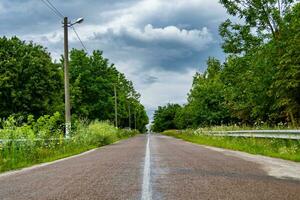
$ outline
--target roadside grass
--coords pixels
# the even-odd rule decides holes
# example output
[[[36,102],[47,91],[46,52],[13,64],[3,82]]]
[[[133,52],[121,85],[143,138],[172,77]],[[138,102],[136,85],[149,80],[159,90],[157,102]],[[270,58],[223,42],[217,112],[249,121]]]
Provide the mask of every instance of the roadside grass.
[[[257,124],[254,126],[249,126],[243,125],[245,126],[232,125],[228,126],[224,125],[218,126],[205,127],[201,127],[196,130],[196,132],[200,133],[204,132],[208,132],[221,131],[219,132],[226,131],[236,131],[255,130],[295,130],[300,129],[300,127],[286,126],[288,125],[283,124],[279,124],[275,126],[271,127],[266,124],[262,123],[261,124]]]
[[[193,130],[180,131],[174,130],[170,130],[162,132],[162,134],[185,140],[194,143],[211,146],[234,150],[242,151],[247,152],[252,154],[256,154],[278,158],[300,162],[300,140],[281,139],[267,138],[262,138],[230,137],[210,136],[206,135],[197,133],[195,134]]]
[[[96,121],[89,124],[81,122],[76,123],[70,139],[64,139],[62,130],[56,127],[59,117],[55,118],[49,116],[44,120],[38,120],[34,123],[23,124],[22,126],[16,126],[16,125],[13,119],[5,122],[4,128],[0,130],[0,139],[5,139],[9,140],[0,144],[0,172],[23,168],[37,164],[56,160],[74,155],[99,147],[110,144],[122,139],[132,137],[138,133],[137,131],[126,130],[118,129],[106,122],[100,122]]]

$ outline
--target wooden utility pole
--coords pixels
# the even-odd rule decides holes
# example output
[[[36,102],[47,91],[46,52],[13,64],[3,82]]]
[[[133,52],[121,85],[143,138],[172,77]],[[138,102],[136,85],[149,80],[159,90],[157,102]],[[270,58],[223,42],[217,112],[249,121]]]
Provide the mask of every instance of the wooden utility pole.
[[[66,17],[64,17],[64,23],[63,21],[64,27],[64,80],[65,98],[65,137],[68,138],[70,133],[71,127],[71,120],[70,101],[69,80],[69,72],[68,65],[69,67],[68,42],[68,29],[69,25],[68,18]]]
[[[118,127],[118,117],[117,114],[118,116],[117,109],[117,93],[116,84],[114,84],[114,91],[115,105],[115,127]]]
[[[130,108],[131,110],[130,105],[130,99],[129,102],[129,106],[128,104],[129,110],[129,127],[131,130],[131,113]]]
[[[136,109],[134,112],[134,128],[136,131],[137,127],[136,114]]]

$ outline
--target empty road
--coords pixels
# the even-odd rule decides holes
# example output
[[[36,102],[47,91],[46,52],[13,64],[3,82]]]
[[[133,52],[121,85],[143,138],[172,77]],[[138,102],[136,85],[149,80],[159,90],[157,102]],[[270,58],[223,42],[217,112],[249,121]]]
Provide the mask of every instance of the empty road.
[[[156,199],[184,200],[193,199],[259,199],[300,200],[300,179],[296,178],[300,165],[296,163],[274,159],[266,159],[248,155],[243,158],[243,154],[237,156],[229,152],[192,144],[176,139],[160,135],[141,135],[112,145],[106,146],[82,155],[45,165],[0,175],[0,200],[53,200],[66,199],[70,200],[113,199],[145,200]],[[279,172],[286,167],[286,172],[294,170],[294,176],[287,173],[286,178],[279,178],[283,173]],[[265,160],[273,164],[269,169],[264,164]],[[274,170],[277,165],[282,167]]]

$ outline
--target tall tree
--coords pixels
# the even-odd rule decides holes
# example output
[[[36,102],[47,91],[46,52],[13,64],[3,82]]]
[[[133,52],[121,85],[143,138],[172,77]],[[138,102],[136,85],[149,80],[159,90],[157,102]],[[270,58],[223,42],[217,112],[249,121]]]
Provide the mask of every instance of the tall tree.
[[[26,43],[15,37],[9,39],[3,36],[0,40],[0,117],[2,118],[14,114],[18,114],[25,115],[32,114],[37,117],[46,114],[52,114],[56,111],[61,111],[63,107],[62,94],[62,72],[60,65],[52,63],[50,55],[44,47],[30,43]]]
[[[203,73],[196,73],[191,90],[188,96],[188,103],[176,113],[175,121],[177,127],[182,128],[210,125],[218,125],[224,123],[235,123],[252,125],[264,123],[265,122],[272,126],[282,122],[286,124],[300,125],[300,53],[299,49],[300,39],[300,3],[295,4],[293,0],[220,0],[230,15],[239,17],[238,23],[234,23],[228,20],[221,24],[220,29],[220,35],[224,38],[223,48],[225,53],[228,53],[226,60],[222,66],[216,59],[210,58],[207,63],[207,70]]]
[[[299,29],[300,25],[300,3],[299,3],[293,7],[292,11],[288,13],[284,18],[284,28],[282,36],[277,44],[277,48],[281,50],[280,51],[279,63],[276,67],[275,81],[273,83],[270,90],[270,94],[276,97],[276,104],[273,106],[280,111],[282,115],[295,125],[300,121],[300,59],[300,50],[299,46],[300,42],[300,33]]]
[[[168,105],[161,107],[160,105],[158,108],[155,112],[154,114],[154,118],[152,128],[151,126],[152,131],[157,132],[161,132],[165,130],[172,129],[177,129],[176,123],[175,120],[176,114],[181,107],[180,105],[176,104],[166,104]]]
[[[228,19],[220,25],[220,35],[224,38],[223,48],[226,53],[233,53],[237,54],[247,52],[253,48],[256,47],[270,39],[274,39],[277,40],[280,36],[281,31],[283,22],[283,16],[288,12],[294,1],[294,0],[224,0],[220,0],[220,2],[226,9],[229,14],[240,18],[241,23],[234,23]]]
[[[225,106],[224,92],[223,91],[224,87],[222,81],[221,83],[220,74],[222,67],[220,63],[217,59],[213,58],[209,58],[207,62],[207,69],[204,74],[197,73],[194,77],[193,85],[189,95],[188,96],[188,106],[193,113],[193,118],[194,126],[226,123],[228,122],[229,114],[228,110]]]
[[[131,120],[130,128],[134,128],[134,121],[133,115],[135,110],[138,114],[137,126],[141,131],[145,131],[145,126],[149,121],[143,106],[139,102],[140,95],[135,90],[131,81],[127,80],[125,76],[119,72],[117,70],[114,65],[109,63],[109,60],[104,58],[101,51],[94,51],[92,55],[87,55],[84,51],[73,49],[70,54],[70,75],[72,110],[71,110],[75,117],[86,118],[92,120],[96,119],[103,120],[108,120],[113,122],[115,118],[115,114],[114,110],[115,106],[114,95],[114,87],[116,86],[117,90],[118,124],[119,127],[129,127],[129,117]],[[131,113],[129,110],[130,107]]]

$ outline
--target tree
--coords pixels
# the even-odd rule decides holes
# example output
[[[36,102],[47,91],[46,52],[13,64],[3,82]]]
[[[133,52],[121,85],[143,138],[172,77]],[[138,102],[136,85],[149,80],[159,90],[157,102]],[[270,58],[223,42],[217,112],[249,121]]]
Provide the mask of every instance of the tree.
[[[119,72],[117,70],[114,65],[109,63],[109,60],[104,58],[101,51],[94,51],[92,55],[87,55],[84,51],[73,49],[70,54],[70,74],[71,96],[71,103],[72,107],[71,111],[75,117],[84,118],[91,120],[108,120],[113,122],[115,118],[115,114],[114,109],[115,105],[114,98],[114,85],[117,89],[118,115],[118,127],[129,127],[129,116],[132,120],[130,126],[134,128],[134,122],[133,118],[134,110],[138,115],[137,126],[140,131],[145,131],[145,126],[149,121],[143,106],[139,102],[140,95],[135,90],[131,81],[127,80],[125,76]],[[131,112],[129,112],[129,105],[131,108]]]
[[[244,123],[252,124],[258,121],[268,122],[270,124],[275,124],[279,122],[292,122],[295,126],[299,115],[299,103],[298,99],[299,81],[299,52],[296,47],[299,42],[299,35],[296,27],[299,27],[299,14],[297,14],[297,7],[299,10],[299,3],[291,9],[285,9],[284,12],[277,10],[282,13],[280,20],[280,26],[276,29],[279,34],[275,37],[269,38],[265,43],[248,50],[243,56],[229,56],[226,63],[222,76],[226,88],[226,99],[230,109],[235,117],[239,119]]]
[[[283,16],[288,12],[294,1],[295,0],[238,0],[240,1],[232,0],[220,0],[220,2],[226,9],[229,14],[240,18],[241,23],[233,23],[228,19],[223,23],[221,25],[219,29],[220,33],[224,40],[223,47],[225,53],[231,53],[238,54],[249,51],[251,49],[259,46],[265,42],[271,39],[278,40],[276,39],[280,38],[282,26]]]
[[[193,125],[191,126],[196,127],[200,125],[209,125],[227,123],[229,119],[229,112],[225,105],[224,86],[220,78],[220,74],[222,67],[220,63],[217,59],[213,58],[209,58],[207,62],[207,70],[202,74],[198,73],[194,76],[193,85],[189,95],[188,96],[188,102],[187,107],[192,113]]]
[[[300,39],[299,26],[300,28],[300,3],[294,4],[294,0],[220,0],[229,13],[240,18],[239,23],[232,23],[229,19],[220,25],[220,33],[224,41],[223,46],[224,52],[229,53],[223,65],[217,60],[213,58],[209,58],[207,64],[207,70],[203,73],[195,73],[192,87],[188,96],[188,103],[180,110],[176,114],[175,121],[177,127],[182,128],[236,123],[241,124],[253,125],[264,122],[272,126],[282,122],[285,124],[291,124],[296,127],[300,121],[300,53],[299,49]]]
[[[284,27],[282,35],[277,45],[280,50],[279,64],[276,67],[275,81],[271,84],[270,94],[276,97],[277,100],[274,107],[282,112],[279,112],[295,126],[300,120],[300,58],[299,43],[300,45],[300,34],[299,30],[300,24],[300,5],[299,3],[293,7],[292,11],[288,13],[284,18]]]
[[[4,37],[0,39],[0,117],[5,118],[11,115],[26,115],[33,114],[36,118],[42,115],[51,115],[57,111],[63,112],[64,103],[63,96],[64,92],[63,83],[63,76],[62,59],[60,64],[53,63],[49,53],[41,46],[30,43],[26,43],[15,37],[8,39]],[[135,90],[131,81],[127,80],[125,76],[118,71],[115,66],[102,56],[102,52],[98,51],[94,51],[92,55],[87,55],[84,51],[73,49],[70,54],[70,76],[71,98],[71,111],[73,118],[85,118],[89,120],[105,120],[114,121],[114,84],[118,89],[119,127],[127,127],[129,115],[128,108],[129,102],[138,114],[137,126],[140,131],[146,131],[145,125],[149,122],[144,108],[139,101],[140,95]]]
[[[197,126],[195,122],[194,115],[194,110],[192,110],[193,108],[188,104],[189,105],[184,105],[182,108],[177,110],[175,117],[175,124],[178,129],[183,129],[196,127]]]
[[[3,36],[0,40],[0,117],[2,118],[14,114],[27,115],[32,114],[36,117],[47,114],[52,114],[56,111],[61,111],[63,107],[62,88],[62,72],[60,65],[52,63],[50,55],[44,47],[30,43],[26,43],[15,37],[9,39]]]
[[[175,118],[176,114],[181,107],[180,105],[176,104],[166,104],[168,105],[161,107],[160,105],[158,108],[155,112],[154,114],[154,118],[152,127],[152,131],[157,132],[161,132],[165,130],[172,129],[177,129],[176,123],[175,122]]]

